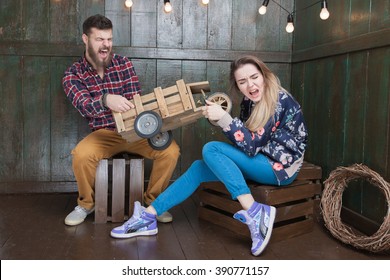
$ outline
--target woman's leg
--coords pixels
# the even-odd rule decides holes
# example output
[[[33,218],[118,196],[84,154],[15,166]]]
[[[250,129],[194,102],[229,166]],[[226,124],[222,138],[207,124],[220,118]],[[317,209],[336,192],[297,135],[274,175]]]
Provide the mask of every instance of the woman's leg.
[[[206,164],[219,180],[223,182],[231,194],[233,199],[236,199],[239,195],[250,194],[246,181],[248,179],[264,184],[278,184],[277,179],[265,155],[259,154],[254,157],[250,157],[237,148],[228,143],[220,142],[208,142],[203,149],[203,157]]]
[[[219,180],[223,182],[231,194],[233,199],[238,199],[244,210],[248,210],[252,205],[255,200],[251,194],[246,182],[247,179],[263,184],[278,185],[278,181],[269,162],[267,157],[260,153],[253,157],[247,155],[237,148],[227,143],[221,142],[208,142],[203,149],[203,157],[206,163]],[[282,182],[282,184],[287,184],[293,181],[295,177],[294,177]]]
[[[246,179],[250,179],[260,183],[269,184],[277,184],[277,180],[267,159],[264,155],[260,154],[254,157],[249,157],[240,150],[228,143],[212,141],[206,144],[203,148],[203,156],[204,160],[200,160],[193,163],[191,167],[179,178],[171,185],[151,204],[158,215],[179,204],[190,196],[202,182],[217,181],[223,182],[231,194],[233,199],[238,199],[242,205],[244,209],[248,209],[252,204],[254,200],[246,183]],[[152,209],[151,213],[155,213]]]
[[[213,181],[218,180],[208,168],[202,160],[199,160],[194,162],[188,170],[155,199],[149,207],[145,209],[141,206],[139,202],[135,202],[134,212],[131,218],[122,225],[113,229],[110,234],[115,238],[129,238],[144,235],[155,235],[158,231],[156,217],[176,205],[182,202],[192,194],[202,182],[209,181]]]
[[[238,199],[243,209],[235,213],[233,217],[248,225],[251,235],[252,242],[251,251],[253,255],[258,256],[264,249],[268,243],[270,238],[276,213],[276,209],[274,207],[262,204],[255,201],[246,183],[246,179],[250,179],[260,183],[273,184],[278,184],[277,179],[266,157],[261,154],[251,158],[235,147],[225,143],[215,142],[211,142],[206,144],[203,150],[203,157],[206,163],[213,172],[225,185],[233,197]]]
[[[144,202],[149,205],[154,200],[166,189],[168,185],[177,163],[177,161],[180,155],[180,151],[179,147],[173,139],[172,143],[165,149],[161,150],[155,150],[148,144],[147,139],[143,139],[132,143],[128,143],[126,147],[126,152],[138,154],[144,157],[153,161],[152,169],[150,175],[148,186],[144,194]]]
[[[196,160],[190,167],[186,172],[182,175],[163,192],[151,203],[151,207],[148,209],[151,213],[159,215],[182,202],[192,195],[196,190],[200,184],[204,182],[217,181],[218,179],[208,167],[203,160]],[[156,213],[152,210],[154,209]]]

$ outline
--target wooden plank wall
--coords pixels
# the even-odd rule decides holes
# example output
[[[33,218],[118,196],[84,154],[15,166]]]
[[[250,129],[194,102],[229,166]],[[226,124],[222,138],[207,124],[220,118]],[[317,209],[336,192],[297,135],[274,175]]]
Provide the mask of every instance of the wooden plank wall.
[[[309,146],[306,157],[310,161],[322,166],[325,180],[330,172],[339,166],[348,166],[354,163],[363,163],[380,174],[389,182],[390,178],[390,109],[390,13],[390,2],[385,0],[352,0],[348,1],[329,1],[330,18],[326,21],[321,21],[317,13],[313,13],[310,8],[297,15],[297,21],[295,26],[292,62],[292,92],[300,98],[309,130]],[[343,202],[344,206],[380,225],[388,210],[386,199],[379,189],[362,180],[351,184],[344,193]],[[314,1],[297,1],[297,10],[302,9]]]
[[[285,21],[282,10],[276,5],[269,8],[266,17],[261,17],[257,11],[263,0],[212,0],[208,6],[201,5],[199,0],[171,0],[174,9],[171,14],[165,14],[162,10],[163,1],[149,0],[133,0],[134,4],[131,10],[124,7],[124,0],[105,1],[101,0],[36,0],[32,1],[18,0],[0,0],[0,119],[3,126],[0,136],[0,193],[48,192],[76,191],[71,165],[71,149],[89,132],[86,122],[71,105],[62,90],[61,79],[66,68],[82,54],[84,49],[81,38],[81,24],[87,16],[98,13],[108,16],[114,23],[114,43],[116,52],[130,57],[134,62],[144,93],[149,93],[157,86],[165,87],[172,85],[181,78],[189,82],[209,80],[212,91],[228,91],[229,62],[240,55],[249,53],[259,56],[279,75],[284,86],[289,90],[291,81],[291,53],[292,35],[284,32]],[[195,124],[174,131],[174,135],[182,150],[180,162],[175,172],[174,179],[195,160],[201,157],[201,149],[204,143],[212,139],[224,139],[217,128],[211,127],[204,119]],[[282,0],[282,5],[292,10],[294,1]],[[152,164],[146,162],[146,179]]]

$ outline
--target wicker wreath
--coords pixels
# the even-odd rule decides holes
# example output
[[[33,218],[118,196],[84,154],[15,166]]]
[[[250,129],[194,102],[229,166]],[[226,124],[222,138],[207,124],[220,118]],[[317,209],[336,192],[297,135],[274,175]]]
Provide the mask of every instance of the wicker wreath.
[[[348,167],[339,167],[335,170],[331,172],[329,177],[324,183],[324,189],[321,200],[321,207],[326,227],[330,230],[331,234],[336,238],[347,244],[351,245],[359,249],[363,249],[373,252],[384,252],[390,250],[390,184],[383,179],[379,174],[373,171],[366,166],[361,164],[355,164]],[[384,193],[386,197],[389,209],[383,223],[380,227],[377,232],[370,236],[360,235],[351,228],[345,225],[341,220],[340,216],[342,204],[342,195],[344,190],[347,186],[348,182],[358,178],[362,178],[381,189]]]

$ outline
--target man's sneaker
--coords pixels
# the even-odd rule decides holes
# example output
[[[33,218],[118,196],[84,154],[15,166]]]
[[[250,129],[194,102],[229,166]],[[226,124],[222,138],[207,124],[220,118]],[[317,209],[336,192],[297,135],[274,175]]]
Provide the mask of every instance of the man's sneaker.
[[[66,225],[73,226],[81,224],[90,213],[94,212],[94,208],[88,210],[83,207],[79,206],[76,206],[74,210],[69,214],[67,216],[64,221]]]
[[[145,211],[145,207],[141,206],[140,202],[136,201],[134,204],[134,212],[131,218],[127,221],[121,226],[114,228],[111,232],[111,236],[115,238],[129,238],[139,236],[143,236],[154,235],[158,233],[157,223],[156,216]]]
[[[172,222],[173,218],[171,214],[169,212],[165,212],[163,213],[159,216],[157,216],[157,221],[163,223],[167,223]]]
[[[234,214],[234,218],[248,225],[251,235],[252,240],[252,244],[251,251],[254,256],[260,255],[267,245],[270,239],[276,214],[276,208],[271,206],[255,202],[248,211],[241,210]]]

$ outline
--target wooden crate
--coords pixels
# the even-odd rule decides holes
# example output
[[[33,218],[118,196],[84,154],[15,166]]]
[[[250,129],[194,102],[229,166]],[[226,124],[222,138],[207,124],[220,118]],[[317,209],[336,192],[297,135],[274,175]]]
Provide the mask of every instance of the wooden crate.
[[[135,108],[123,113],[113,112],[113,114],[116,124],[118,133],[129,142],[133,142],[141,139],[134,130],[134,123],[137,116],[144,111],[153,111],[159,114],[163,121],[161,132],[165,132],[194,122],[202,116],[201,104],[195,102],[193,94],[202,94],[210,91],[210,89],[208,81],[187,84],[182,80],[178,80],[175,85],[163,89],[160,87],[155,88],[153,93],[142,95],[135,95],[133,99]]]
[[[96,171],[95,186],[95,223],[106,223],[107,221],[116,222],[122,222],[128,219],[128,216],[133,212],[134,202],[139,200],[142,204],[143,199],[144,185],[144,158],[134,155],[125,154],[106,159],[101,160]]]
[[[261,185],[251,182],[247,182],[256,201],[270,205],[275,206],[277,211],[272,236],[272,241],[278,241],[297,236],[311,231],[314,225],[314,220],[313,218],[315,206],[319,199],[322,189],[320,181],[322,174],[321,168],[312,164],[305,162],[297,178],[294,182],[287,186],[280,187]],[[202,184],[199,188],[197,193],[200,200],[200,204],[198,211],[200,218],[245,236],[250,236],[249,230],[247,226],[233,218],[233,214],[242,209],[239,202],[231,199],[229,192],[221,182],[210,182]]]

